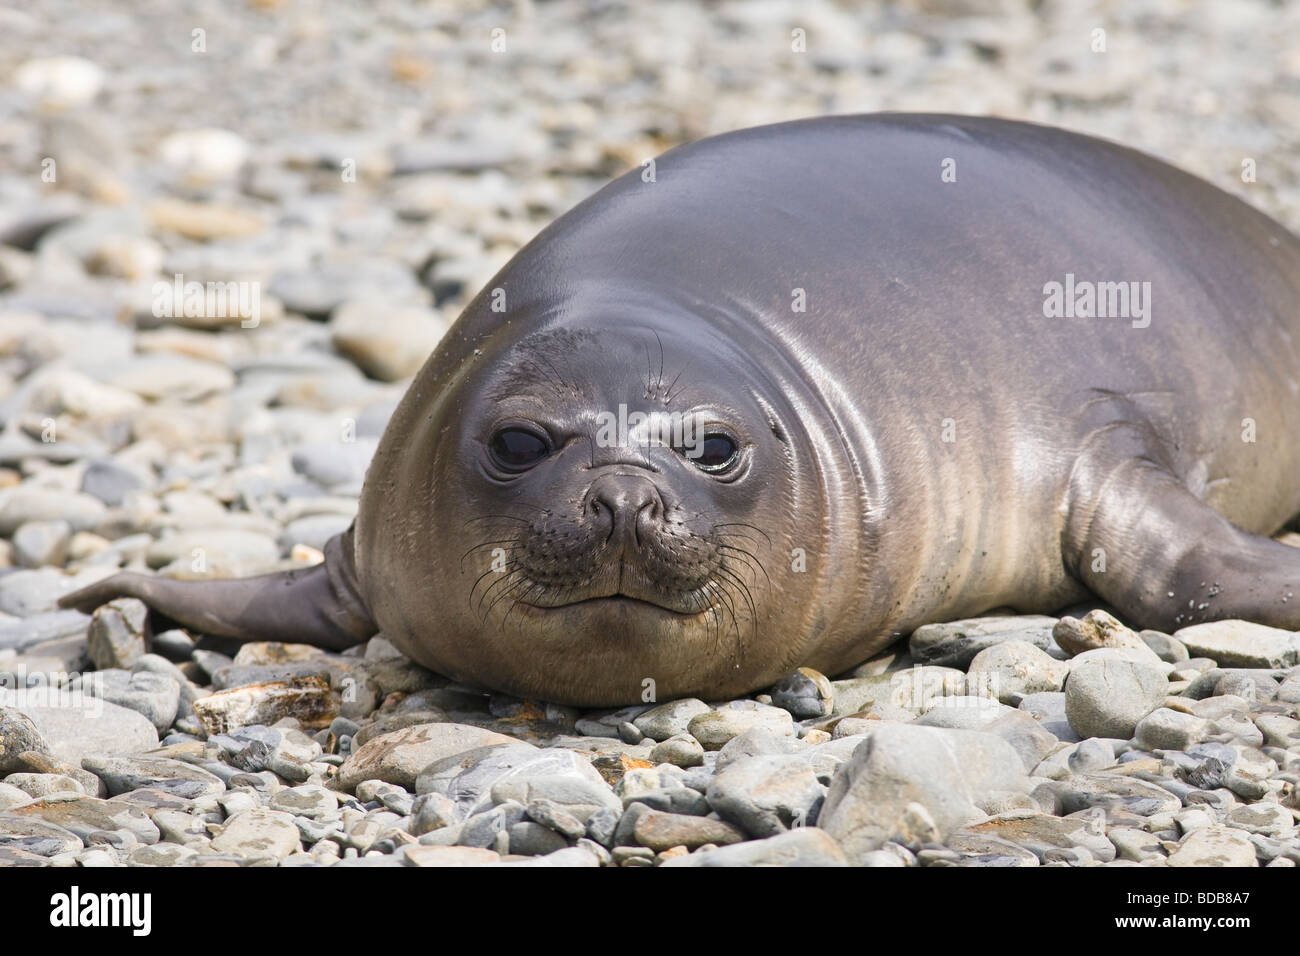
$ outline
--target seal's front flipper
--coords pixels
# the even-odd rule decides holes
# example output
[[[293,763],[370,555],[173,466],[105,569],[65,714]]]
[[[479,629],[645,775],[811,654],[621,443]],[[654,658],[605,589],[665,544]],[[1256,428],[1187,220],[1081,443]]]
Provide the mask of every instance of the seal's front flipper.
[[[324,563],[312,567],[240,579],[201,581],[185,581],[129,572],[119,573],[62,597],[59,606],[89,613],[117,597],[137,597],[155,611],[203,634],[241,639],[309,644],[338,651],[367,640],[378,630],[358,592],[351,556],[352,528],[327,542]]]
[[[1168,632],[1199,622],[1234,618],[1300,631],[1300,550],[1248,532],[1230,523],[1189,491],[1175,476],[1148,459],[1132,458],[1106,474],[1094,494],[1072,496],[1064,543],[1067,566],[1092,590],[1117,608],[1131,626],[1156,628]]]

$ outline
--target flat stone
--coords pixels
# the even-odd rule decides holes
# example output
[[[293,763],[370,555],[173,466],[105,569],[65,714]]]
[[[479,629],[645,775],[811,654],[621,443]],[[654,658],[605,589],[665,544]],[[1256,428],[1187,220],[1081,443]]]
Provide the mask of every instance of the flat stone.
[[[155,844],[160,838],[159,830],[146,813],[137,807],[88,796],[60,796],[40,799],[9,811],[10,815],[34,817],[63,828],[89,843],[92,834],[98,831],[121,830],[131,833],[141,844]]]
[[[692,850],[706,844],[725,845],[740,842],[746,839],[744,831],[725,822],[702,817],[649,810],[637,818],[633,830],[633,837],[638,844],[660,852],[680,845]]]
[[[846,716],[858,713],[870,705],[888,705],[918,714],[934,697],[966,695],[966,673],[955,668],[926,665],[908,668],[871,677],[857,678],[832,682],[834,701],[833,714]]]
[[[1168,858],[1167,865],[1175,867],[1256,867],[1258,863],[1254,846],[1244,832],[1228,827],[1210,826],[1194,830],[1183,837],[1178,847]]]
[[[699,714],[689,721],[687,730],[707,750],[718,750],[731,739],[752,728],[763,727],[775,733],[792,736],[795,732],[792,718],[789,712],[779,708],[755,704],[751,707],[729,706]],[[735,703],[754,703],[747,701]]]
[[[1006,715],[1017,711],[991,697],[975,696],[963,696],[949,697],[935,697],[925,705],[924,714],[913,721],[914,725],[954,729],[978,730]]]
[[[1225,819],[1229,825],[1249,832],[1282,839],[1289,839],[1294,835],[1296,828],[1295,820],[1287,809],[1276,804],[1258,803],[1249,805],[1236,807],[1229,811]]]
[[[1173,637],[1184,645],[1193,657],[1204,657],[1212,659],[1221,667],[1266,668],[1288,668],[1296,665],[1300,648],[1300,637],[1293,632],[1241,620],[1223,620],[1194,625],[1176,631]]]
[[[695,698],[684,698],[657,705],[641,713],[630,721],[644,736],[658,742],[664,741],[672,737],[685,733],[692,718],[709,712],[711,708],[704,702]]]
[[[1033,852],[1042,862],[1048,862],[1047,855],[1054,850],[1066,850],[1083,847],[1095,859],[1105,862],[1115,859],[1116,849],[1106,837],[1103,828],[1089,820],[1072,819],[1042,814],[1009,814],[967,827],[961,832],[976,835],[995,836]]]
[[[240,812],[230,818],[221,832],[211,840],[212,850],[242,857],[268,857],[280,859],[301,850],[301,842],[298,830],[290,814],[268,809],[255,808]]]
[[[82,761],[83,768],[95,774],[106,784],[112,796],[136,789],[149,788],[186,798],[225,793],[226,785],[219,777],[197,766],[164,757],[137,755],[128,756],[102,754],[86,756]]]
[[[180,684],[170,676],[147,671],[135,673],[121,669],[96,670],[77,679],[69,685],[72,690],[133,710],[148,719],[159,733],[165,732],[175,721],[180,703]]]
[[[483,848],[459,846],[421,846],[417,845],[403,848],[403,860],[406,865],[420,867],[445,867],[478,866],[499,863],[501,858],[495,851]]]
[[[840,867],[848,865],[845,855],[834,839],[824,831],[815,827],[802,827],[767,839],[747,841],[665,860],[661,865],[667,867],[736,867],[759,866]]]
[[[0,852],[19,851],[45,857],[80,851],[84,848],[83,841],[78,836],[62,827],[35,817],[10,812],[0,813]]]
[[[281,790],[272,795],[269,804],[270,808],[287,812],[297,816],[314,818],[335,812],[338,807],[338,799],[336,793],[317,785],[304,785]]]
[[[1300,747],[1300,720],[1281,714],[1262,714],[1255,718],[1255,724],[1261,732],[1267,745],[1287,749]]]
[[[349,792],[363,780],[378,779],[414,790],[417,779],[425,768],[436,762],[487,746],[520,745],[519,739],[468,725],[452,723],[430,723],[404,728],[369,740],[358,750],[351,754],[340,768],[337,777],[337,787]]]
[[[30,692],[13,700],[12,706],[27,715],[37,727],[53,755],[77,766],[90,754],[107,752],[132,753],[154,748],[159,744],[157,730],[151,721],[137,712],[94,697],[73,698],[66,694],[51,690],[47,695],[36,695]],[[0,692],[0,706],[6,702],[6,696]]]
[[[1010,640],[1027,642],[1044,651],[1053,645],[1052,630],[1057,618],[1038,615],[1012,615],[1008,616],[991,616],[944,623],[926,625],[913,632],[908,643],[909,652],[918,663],[957,668],[967,668],[979,652],[996,644]]]

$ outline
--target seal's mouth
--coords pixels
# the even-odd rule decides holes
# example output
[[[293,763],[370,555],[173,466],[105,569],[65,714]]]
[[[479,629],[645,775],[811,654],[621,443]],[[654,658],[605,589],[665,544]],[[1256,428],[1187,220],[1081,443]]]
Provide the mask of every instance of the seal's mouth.
[[[630,610],[649,609],[665,612],[683,617],[692,617],[707,613],[714,609],[711,602],[688,610],[659,601],[651,600],[620,593],[610,595],[569,600],[553,603],[534,603],[538,600],[518,602],[522,606],[540,611],[570,609],[585,607],[596,609],[606,608],[617,609],[625,608]]]

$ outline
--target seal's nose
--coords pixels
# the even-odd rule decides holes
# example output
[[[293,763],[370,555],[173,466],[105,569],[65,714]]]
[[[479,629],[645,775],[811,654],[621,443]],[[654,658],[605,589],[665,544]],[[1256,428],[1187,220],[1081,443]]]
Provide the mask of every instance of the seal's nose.
[[[605,539],[639,544],[638,526],[643,522],[657,520],[664,512],[663,500],[653,482],[644,476],[608,473],[598,477],[589,488],[585,505],[587,512],[605,531]]]

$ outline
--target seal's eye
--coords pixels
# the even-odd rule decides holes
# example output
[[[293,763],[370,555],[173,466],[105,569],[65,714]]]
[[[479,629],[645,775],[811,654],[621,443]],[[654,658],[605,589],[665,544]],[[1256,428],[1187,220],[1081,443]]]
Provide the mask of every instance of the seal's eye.
[[[721,433],[707,433],[697,450],[698,454],[688,456],[701,470],[711,473],[721,473],[729,470],[740,460],[738,444],[728,435]]]
[[[533,431],[518,427],[507,427],[496,432],[492,437],[490,443],[490,451],[496,463],[503,469],[509,471],[522,471],[532,467],[538,463],[548,454],[549,446],[545,438]]]

